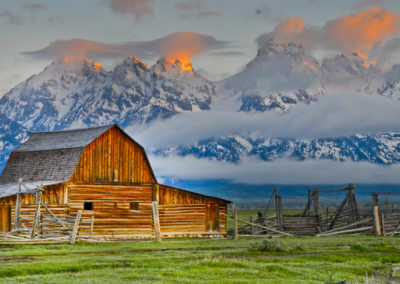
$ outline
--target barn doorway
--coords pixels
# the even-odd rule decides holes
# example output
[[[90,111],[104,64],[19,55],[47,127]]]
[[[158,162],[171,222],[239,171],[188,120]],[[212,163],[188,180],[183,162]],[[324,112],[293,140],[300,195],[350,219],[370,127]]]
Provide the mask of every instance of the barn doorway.
[[[205,218],[206,222],[206,231],[219,231],[219,208],[217,204],[206,204],[206,214]]]
[[[0,232],[7,232],[11,231],[11,206],[0,206]]]

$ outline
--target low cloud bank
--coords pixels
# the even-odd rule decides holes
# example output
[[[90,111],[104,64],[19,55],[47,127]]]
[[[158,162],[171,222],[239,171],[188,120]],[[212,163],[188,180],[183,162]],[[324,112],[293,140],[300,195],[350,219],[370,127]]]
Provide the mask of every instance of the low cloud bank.
[[[349,94],[335,94],[319,96],[318,101],[308,105],[302,104],[290,109],[287,113],[283,114],[270,111],[263,113],[252,113],[238,112],[234,110],[215,110],[178,114],[169,119],[156,122],[152,125],[143,129],[128,129],[127,131],[141,143],[147,147],[161,147],[195,143],[199,140],[214,137],[218,137],[236,134],[243,135],[251,135],[265,137],[288,137],[311,138],[336,137],[358,134],[366,134],[382,132],[400,131],[398,112],[400,108],[400,101],[375,95]]]
[[[400,183],[400,165],[384,166],[362,162],[340,162],[325,160],[295,161],[285,159],[272,162],[266,162],[253,157],[246,157],[240,164],[234,164],[204,159],[198,159],[192,156],[181,157],[173,156],[166,157],[150,156],[149,158],[157,177],[173,177],[177,179],[187,179],[192,180],[209,179],[226,179],[236,183],[261,184],[329,184],[363,183],[376,184],[396,184]]]

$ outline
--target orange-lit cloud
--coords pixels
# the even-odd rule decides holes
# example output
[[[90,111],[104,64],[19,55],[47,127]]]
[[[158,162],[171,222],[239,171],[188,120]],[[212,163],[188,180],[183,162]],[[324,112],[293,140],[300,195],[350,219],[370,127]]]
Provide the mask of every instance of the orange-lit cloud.
[[[358,50],[362,52],[368,52],[375,44],[380,42],[388,37],[396,35],[400,29],[400,18],[397,14],[384,10],[381,8],[372,8],[365,11],[342,17],[336,20],[327,23],[324,28],[330,36],[332,43],[337,43],[340,49],[349,52],[354,50]]]
[[[356,50],[365,53],[369,51],[376,45],[398,34],[400,30],[400,16],[382,8],[375,7],[364,11],[358,12],[329,21],[322,28],[305,24],[303,19],[298,17],[293,17],[277,25],[272,32],[260,36],[257,41],[260,45],[264,42],[272,39],[278,43],[287,42],[294,42],[303,44],[307,48],[322,48],[339,50],[345,53],[351,52]]]
[[[128,42],[116,44],[112,44],[93,41],[82,39],[58,40],[51,43],[45,48],[35,51],[26,52],[23,54],[35,57],[53,59],[65,57],[76,58],[88,57],[94,60],[100,60],[104,58],[116,57],[135,56],[142,59],[153,59],[158,56],[165,56],[168,60],[179,59],[183,62],[189,63],[192,57],[204,51],[222,49],[230,43],[215,39],[214,37],[202,34],[187,32],[171,34],[166,36],[152,41]]]

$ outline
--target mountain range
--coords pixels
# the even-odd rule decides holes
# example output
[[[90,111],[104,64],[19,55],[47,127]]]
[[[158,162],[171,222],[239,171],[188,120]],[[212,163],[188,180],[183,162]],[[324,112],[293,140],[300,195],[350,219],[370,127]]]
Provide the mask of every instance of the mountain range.
[[[0,172],[11,150],[25,140],[29,131],[41,131],[85,127],[117,123],[123,128],[139,129],[170,118],[178,114],[218,110],[228,110],[234,113],[263,113],[271,111],[285,115],[298,105],[318,104],[320,98],[327,94],[348,91],[375,96],[384,96],[397,101],[400,97],[400,65],[395,65],[390,68],[380,65],[358,52],[339,55],[319,61],[305,51],[301,45],[292,43],[280,44],[268,42],[258,50],[256,57],[237,74],[218,82],[209,81],[197,73],[192,66],[175,59],[160,58],[153,66],[149,67],[135,57],[129,57],[110,71],[105,70],[100,64],[85,58],[78,59],[64,58],[53,62],[38,74],[32,76],[9,91],[0,98]],[[236,163],[240,163],[243,156],[255,156],[265,161],[271,161],[286,157],[297,160],[318,159],[362,161],[381,164],[400,163],[400,133],[392,132],[363,134],[355,133],[349,136],[304,138],[298,137],[270,137],[259,132],[257,136],[237,134],[204,137],[193,143],[179,144],[149,150],[155,155],[192,155],[196,157]]]

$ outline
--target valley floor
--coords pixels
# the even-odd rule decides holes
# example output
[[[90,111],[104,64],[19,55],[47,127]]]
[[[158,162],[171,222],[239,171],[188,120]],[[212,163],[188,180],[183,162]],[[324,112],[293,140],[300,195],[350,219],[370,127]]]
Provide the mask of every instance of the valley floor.
[[[345,279],[347,283],[400,283],[400,238],[365,236],[336,236],[323,238],[311,237],[299,237],[279,238],[280,244],[290,249],[285,252],[261,251],[256,248],[264,240],[260,238],[241,238],[237,241],[222,239],[168,239],[159,244],[153,241],[146,241],[115,243],[79,243],[75,245],[36,245],[0,246],[0,283],[133,283],[137,282],[166,283],[284,283],[337,283]]]

